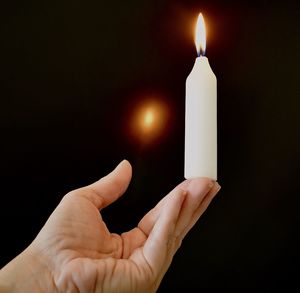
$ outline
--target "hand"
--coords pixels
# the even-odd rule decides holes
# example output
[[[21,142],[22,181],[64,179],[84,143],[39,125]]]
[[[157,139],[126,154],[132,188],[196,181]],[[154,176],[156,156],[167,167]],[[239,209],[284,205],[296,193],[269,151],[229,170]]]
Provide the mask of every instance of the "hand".
[[[201,178],[184,181],[159,202],[156,206],[146,214],[136,227],[128,232],[118,235],[110,232],[102,219],[99,211],[118,199],[126,190],[132,175],[131,166],[127,161],[123,161],[109,175],[90,185],[70,192],[65,196],[50,217],[47,222],[31,245],[20,255],[0,271],[0,287],[14,292],[155,292],[160,283],[184,237],[203,213],[220,188],[217,183],[207,178]]]

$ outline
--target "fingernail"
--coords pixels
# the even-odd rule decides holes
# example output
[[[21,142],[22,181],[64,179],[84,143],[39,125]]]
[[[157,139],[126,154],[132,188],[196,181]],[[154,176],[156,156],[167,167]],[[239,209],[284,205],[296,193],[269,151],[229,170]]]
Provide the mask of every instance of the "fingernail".
[[[125,164],[129,164],[130,165],[129,161],[125,159],[124,159],[115,167],[115,171],[116,170]]]
[[[215,184],[216,182],[212,180],[209,182],[209,188],[212,188]]]
[[[208,180],[207,178],[198,178],[190,180],[190,181],[186,188],[186,191],[190,193],[191,195],[195,196],[204,195],[208,193],[215,185],[216,182],[212,180]]]
[[[212,192],[213,193],[213,197],[214,196],[220,191],[221,187],[218,182],[215,182],[215,185]]]

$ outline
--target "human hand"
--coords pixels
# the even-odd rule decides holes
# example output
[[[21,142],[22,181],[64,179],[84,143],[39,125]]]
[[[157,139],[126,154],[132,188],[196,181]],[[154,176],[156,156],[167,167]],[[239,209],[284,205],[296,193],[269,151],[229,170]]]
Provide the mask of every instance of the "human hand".
[[[176,187],[151,210],[147,213],[135,228],[120,235],[110,233],[101,216],[101,210],[116,200],[125,192],[131,179],[132,172],[130,164],[126,161],[122,161],[109,175],[90,185],[70,192],[62,200],[50,217],[36,238],[26,250],[0,271],[0,290],[12,292],[155,292],[160,283],[184,237],[203,213],[220,188],[217,183],[207,178],[201,178],[185,181]]]

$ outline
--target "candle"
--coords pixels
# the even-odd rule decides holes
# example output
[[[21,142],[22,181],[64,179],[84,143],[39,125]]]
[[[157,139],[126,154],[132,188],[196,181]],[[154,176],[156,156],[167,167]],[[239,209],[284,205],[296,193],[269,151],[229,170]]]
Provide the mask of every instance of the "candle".
[[[185,134],[185,164],[184,177],[187,179],[198,177],[208,177],[217,181],[217,80],[209,64],[207,57],[204,56],[205,52],[206,38],[204,20],[200,12],[198,19],[196,29],[195,40],[198,56],[195,61],[193,68],[186,81],[186,99]]]

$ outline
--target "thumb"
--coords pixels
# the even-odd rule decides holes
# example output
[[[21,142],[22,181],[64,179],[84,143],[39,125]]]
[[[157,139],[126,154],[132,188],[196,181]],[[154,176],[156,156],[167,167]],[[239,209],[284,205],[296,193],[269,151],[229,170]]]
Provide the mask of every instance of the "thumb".
[[[132,168],[130,164],[127,160],[123,160],[113,171],[104,177],[97,181],[81,189],[81,193],[91,201],[95,204],[98,209],[101,209],[109,205],[120,197],[126,190],[131,180],[132,174]],[[84,189],[86,192],[82,192]]]

